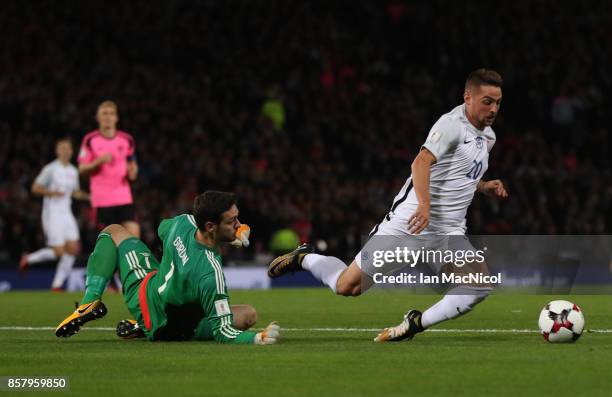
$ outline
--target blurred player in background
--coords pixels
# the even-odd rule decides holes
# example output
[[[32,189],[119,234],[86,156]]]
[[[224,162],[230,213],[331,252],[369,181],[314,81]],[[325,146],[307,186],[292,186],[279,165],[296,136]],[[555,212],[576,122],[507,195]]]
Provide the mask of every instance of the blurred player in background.
[[[134,236],[140,237],[140,226],[136,220],[135,211],[130,183],[136,180],[138,173],[138,167],[135,154],[135,146],[133,136],[117,129],[118,117],[118,107],[113,101],[104,101],[98,106],[96,118],[99,125],[98,129],[85,135],[82,142],[78,158],[80,174],[90,174],[90,189],[92,206],[96,211],[97,222],[100,229],[111,224],[121,224]]]
[[[240,234],[241,226],[235,195],[227,192],[208,191],[194,198],[193,215],[185,214],[163,220],[157,231],[163,245],[163,258],[158,262],[147,246],[120,225],[110,225],[101,232],[87,264],[87,286],[81,305],[56,328],[56,337],[68,337],[74,335],[83,324],[104,316],[107,310],[101,299],[106,286],[115,271],[119,270],[124,288],[124,300],[138,327],[149,340],[213,340],[224,343],[249,344],[274,344],[279,336],[280,327],[273,322],[261,332],[245,331],[255,324],[257,315],[253,307],[246,305],[230,305],[226,282],[222,268],[221,245],[238,242],[241,246],[248,245],[248,234]]]
[[[51,286],[54,291],[60,291],[73,266],[80,247],[79,229],[71,208],[72,198],[83,200],[89,200],[89,195],[80,190],[78,169],[70,163],[73,153],[73,147],[70,138],[61,138],[56,143],[55,148],[57,159],[45,166],[35,180],[30,190],[35,194],[43,197],[42,221],[43,229],[48,246],[32,253],[23,255],[19,265],[20,272],[25,273],[29,265],[52,260],[59,258],[55,275]]]
[[[293,271],[308,270],[337,294],[347,296],[359,296],[363,289],[362,282],[370,280],[380,270],[369,265],[366,257],[362,258],[362,252],[371,256],[376,241],[386,244],[397,244],[395,237],[402,237],[412,250],[419,250],[424,245],[432,244],[427,248],[442,249],[440,242],[450,241],[437,236],[464,236],[466,231],[466,214],[475,192],[498,198],[507,198],[507,193],[501,180],[481,181],[482,175],[487,171],[489,153],[497,139],[491,127],[499,111],[502,97],[502,78],[497,72],[479,68],[467,77],[464,93],[464,103],[441,117],[432,127],[426,140],[412,164],[412,174],[395,198],[388,214],[371,232],[370,239],[348,267],[339,258],[314,254],[313,248],[305,244],[288,254],[276,258],[269,266],[268,275],[274,278]],[[443,321],[455,318],[468,312],[490,294],[490,286],[460,285],[452,289],[437,303],[422,313],[414,308],[404,315],[404,321],[397,326],[384,329],[375,339],[379,342],[411,339],[415,334]],[[452,240],[463,251],[475,251],[467,239],[459,237]],[[388,246],[385,250],[392,250],[397,246]],[[384,238],[371,239],[375,236]],[[420,234],[424,235],[406,239]]]

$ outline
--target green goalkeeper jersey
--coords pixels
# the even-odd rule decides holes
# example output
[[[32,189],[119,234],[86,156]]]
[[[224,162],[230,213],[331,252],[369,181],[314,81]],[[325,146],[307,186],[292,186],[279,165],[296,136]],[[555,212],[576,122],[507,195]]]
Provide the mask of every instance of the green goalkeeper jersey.
[[[146,287],[147,301],[151,318],[151,329],[148,333],[149,339],[176,340],[186,340],[195,338],[198,329],[208,329],[215,341],[227,343],[254,343],[255,332],[239,331],[232,326],[233,318],[219,251],[208,247],[197,241],[195,236],[197,229],[193,215],[184,214],[173,218],[163,220],[158,229],[158,234],[163,243],[163,255],[158,271],[149,281]]]

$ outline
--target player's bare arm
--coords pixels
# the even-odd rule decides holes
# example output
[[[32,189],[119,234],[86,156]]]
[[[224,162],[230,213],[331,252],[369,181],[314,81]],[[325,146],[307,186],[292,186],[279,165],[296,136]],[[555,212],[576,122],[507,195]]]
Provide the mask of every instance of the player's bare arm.
[[[137,161],[133,160],[128,162],[128,167],[127,165],[128,173],[128,178],[130,181],[134,181],[137,179],[138,173],[138,166]]]
[[[54,191],[46,189],[44,186],[35,182],[32,186],[31,188],[31,192],[36,195],[44,197],[59,197],[64,196],[64,193],[60,191]]]
[[[477,185],[477,192],[486,195],[490,197],[500,198],[504,199],[508,197],[508,194],[502,181],[497,179],[488,181],[481,180]]]
[[[418,201],[418,206],[414,214],[408,219],[408,227],[411,234],[418,234],[426,228],[429,223],[430,215],[430,197],[429,190],[430,168],[436,161],[435,157],[428,149],[423,148],[412,163],[412,180]]]
[[[90,197],[89,193],[86,192],[79,189],[80,190],[76,190],[72,193],[72,197],[75,199],[83,201],[90,201]]]
[[[109,153],[105,153],[90,163],[84,164],[79,164],[79,172],[82,174],[86,174],[90,173],[94,171],[100,166],[103,164],[108,163],[112,161],[112,155]]]

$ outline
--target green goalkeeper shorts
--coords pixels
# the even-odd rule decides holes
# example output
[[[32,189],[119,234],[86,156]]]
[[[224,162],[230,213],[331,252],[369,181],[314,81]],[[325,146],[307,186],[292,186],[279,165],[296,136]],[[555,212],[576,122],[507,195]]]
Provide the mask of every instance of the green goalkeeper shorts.
[[[134,237],[132,237],[123,241],[118,248],[118,260],[120,276],[123,287],[124,300],[130,312],[142,328],[146,329],[142,312],[139,301],[139,289],[144,279],[151,273],[156,272],[159,268],[159,263],[150,250],[142,241]]]

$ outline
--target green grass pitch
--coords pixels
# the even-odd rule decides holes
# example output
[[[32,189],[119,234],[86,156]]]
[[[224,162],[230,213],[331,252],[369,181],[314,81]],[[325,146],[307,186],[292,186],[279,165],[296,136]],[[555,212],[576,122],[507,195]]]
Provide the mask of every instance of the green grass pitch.
[[[377,332],[371,330],[398,323],[405,311],[413,307],[423,310],[439,298],[432,295],[414,295],[400,291],[374,291],[357,298],[339,298],[323,288],[307,289],[277,289],[265,291],[234,291],[231,303],[249,303],[257,308],[259,315],[258,328],[275,319],[285,328],[280,344],[272,346],[235,346],[204,342],[152,343],[140,340],[124,341],[116,338],[113,330],[99,329],[113,327],[128,314],[119,294],[107,294],[104,299],[109,309],[107,318],[87,324],[80,333],[69,339],[57,339],[48,327],[55,327],[73,308],[73,301],[80,299],[80,294],[54,294],[46,292],[13,292],[0,294],[0,376],[70,376],[70,394],[93,396],[145,395],[150,396],[339,396],[482,395],[543,396],[610,395],[612,386],[612,332],[586,332],[576,344],[550,345],[536,332],[512,332],[507,330],[536,330],[538,314],[543,305],[553,299],[567,299],[579,304],[585,312],[587,329],[612,330],[612,301],[608,295],[590,296],[494,295],[465,317],[441,324],[437,328],[451,331],[424,332],[409,342],[378,344],[371,341]],[[32,330],[14,330],[15,326],[36,327]]]

